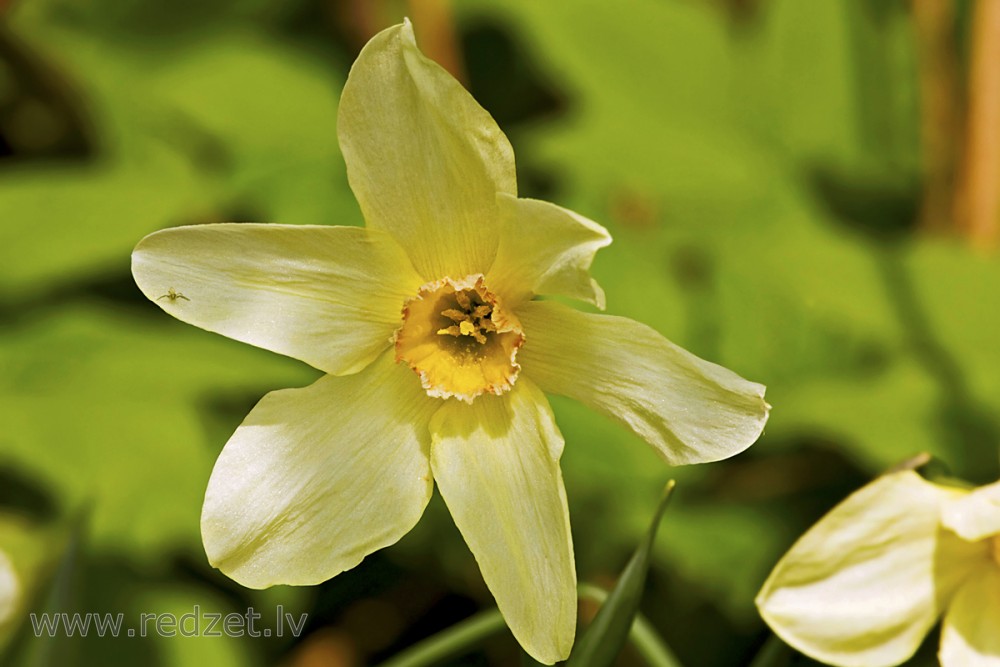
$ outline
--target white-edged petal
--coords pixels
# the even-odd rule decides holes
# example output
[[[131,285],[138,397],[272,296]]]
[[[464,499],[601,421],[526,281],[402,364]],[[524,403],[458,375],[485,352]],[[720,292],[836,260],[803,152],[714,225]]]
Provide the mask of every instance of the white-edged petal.
[[[21,602],[21,586],[18,575],[11,560],[4,551],[0,551],[0,627],[13,617]]]
[[[590,275],[589,270],[596,252],[611,243],[611,236],[602,226],[572,211],[544,201],[518,198],[501,193],[498,197],[501,213],[501,234],[496,259],[486,279],[489,287],[502,297],[509,307],[538,294],[559,295],[583,300],[603,309],[605,304],[604,291]]]
[[[745,380],[727,369],[701,359],[670,342],[649,327],[626,318],[583,313],[554,302],[526,302],[516,310],[525,332],[525,342],[518,356],[523,375],[531,378],[545,391],[571,397],[616,419],[651,444],[672,465],[706,462],[727,458],[749,447],[759,436],[767,419],[769,407],[764,400],[764,386]]]
[[[942,667],[1000,667],[1000,568],[991,562],[973,572],[957,592],[944,618],[939,656]]]
[[[913,654],[958,587],[976,563],[981,563],[982,551],[940,527],[941,508],[957,492],[931,484],[910,470],[879,478],[847,498],[807,531],[778,563],[755,600],[762,617],[781,638],[801,652],[825,663],[847,667],[887,667],[899,664]]]
[[[576,577],[566,498],[558,460],[564,444],[546,399],[540,390],[522,376],[510,392],[501,396],[481,396],[470,406],[455,400],[447,401],[432,419],[431,465],[439,489],[457,525],[476,558],[486,582],[515,638],[533,658],[547,664],[567,658],[574,640],[576,617]]]
[[[1000,533],[1000,481],[977,489],[955,499],[944,507],[942,520],[944,525],[966,540],[978,540],[988,536]]]
[[[337,227],[226,223],[168,228],[149,235],[139,242],[132,255],[132,273],[145,296],[178,319],[210,331],[304,361],[317,369],[337,375],[355,372],[366,366],[388,347],[393,331],[400,326],[402,303],[416,292],[422,282],[403,251],[388,234],[352,227]]]
[[[382,31],[368,42],[355,61],[343,90],[338,115],[338,134],[352,188],[369,227],[389,231],[407,250],[416,268],[427,281],[487,272],[494,258],[498,241],[497,192],[516,194],[513,150],[493,119],[451,75],[421,54],[416,45],[411,25],[407,22]]]
[[[428,422],[439,404],[426,396],[415,375],[387,353],[365,370],[352,376],[325,376],[306,388],[274,391],[260,401],[226,444],[211,475],[202,514],[202,536],[210,563],[238,582],[254,589],[277,584],[316,585],[356,565],[367,555],[400,539],[416,524],[433,491],[428,456],[429,441]]]

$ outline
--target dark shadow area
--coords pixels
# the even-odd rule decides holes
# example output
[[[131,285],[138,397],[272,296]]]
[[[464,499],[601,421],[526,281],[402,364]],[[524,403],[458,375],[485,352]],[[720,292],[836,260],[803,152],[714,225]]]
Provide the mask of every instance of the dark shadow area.
[[[37,161],[82,161],[94,156],[93,129],[74,85],[57,69],[49,64],[25,42],[0,23],[0,167],[6,167],[16,161],[19,165]]]
[[[48,522],[53,520],[58,516],[59,506],[51,491],[35,478],[24,474],[17,466],[0,463],[0,507],[5,512],[15,513],[36,522]],[[4,443],[0,443],[1,451]]]

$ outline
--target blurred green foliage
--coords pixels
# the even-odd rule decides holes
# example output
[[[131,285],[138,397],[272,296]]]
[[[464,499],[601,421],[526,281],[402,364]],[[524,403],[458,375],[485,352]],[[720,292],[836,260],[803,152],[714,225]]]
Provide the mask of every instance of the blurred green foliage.
[[[607,225],[616,242],[598,256],[594,273],[607,291],[609,311],[645,321],[679,344],[767,385],[774,411],[763,438],[745,454],[723,463],[671,471],[638,439],[563,398],[552,401],[568,445],[563,459],[581,580],[609,584],[645,530],[648,510],[667,477],[678,479],[642,607],[686,665],[713,666],[745,662],[766,637],[751,600],[772,565],[803,529],[869,477],[922,450],[932,453],[974,483],[997,479],[1000,436],[1000,348],[996,344],[1000,263],[915,228],[920,175],[914,35],[906,2],[759,0],[745,12],[726,11],[740,3],[675,0],[553,2],[470,0],[454,7],[471,90],[510,135],[518,156],[522,194],[550,199]],[[256,0],[166,3],[66,0],[25,0],[9,6],[0,20],[0,445],[0,547],[11,554],[26,584],[25,607],[42,600],[66,551],[68,525],[85,510],[87,527],[70,565],[80,582],[75,607],[95,611],[187,611],[194,605],[227,611],[280,603],[311,613],[304,639],[87,640],[74,649],[80,664],[310,664],[357,664],[381,658],[493,601],[439,498],[412,535],[321,587],[260,592],[242,590],[207,567],[197,533],[201,499],[216,453],[255,401],[270,389],[308,384],[318,373],[300,364],[179,324],[142,299],[129,276],[129,252],[141,236],[168,225],[233,220],[312,224],[362,224],[335,140],[337,97],[363,33],[347,18],[360,3]],[[510,664],[517,648],[507,637],[458,664]],[[387,21],[400,19],[404,8],[379,2]],[[25,648],[9,637],[25,628],[8,622],[0,639]],[[926,650],[912,664],[934,664]]]

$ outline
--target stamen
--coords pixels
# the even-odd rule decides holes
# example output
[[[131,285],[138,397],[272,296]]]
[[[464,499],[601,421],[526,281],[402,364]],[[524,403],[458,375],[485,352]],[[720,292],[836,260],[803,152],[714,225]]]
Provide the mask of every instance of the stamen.
[[[456,337],[467,336],[472,338],[481,345],[485,345],[488,341],[486,334],[496,332],[496,325],[492,320],[493,306],[487,303],[482,303],[481,298],[474,290],[464,289],[453,292],[454,302],[462,309],[454,308],[446,308],[441,311],[442,316],[456,323],[458,327],[454,326],[443,327],[437,330],[437,334]]]

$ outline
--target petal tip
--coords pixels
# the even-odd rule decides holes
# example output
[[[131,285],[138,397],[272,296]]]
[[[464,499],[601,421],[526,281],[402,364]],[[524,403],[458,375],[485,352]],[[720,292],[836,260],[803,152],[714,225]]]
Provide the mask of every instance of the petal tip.
[[[592,303],[599,311],[606,311],[606,294],[602,287],[598,284],[596,280],[591,279],[591,284],[593,291],[593,298]]]

